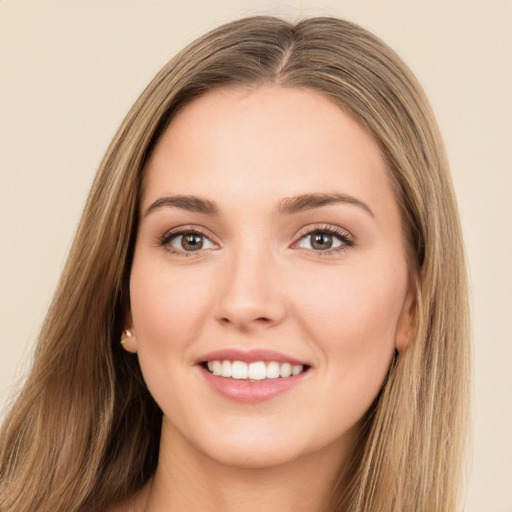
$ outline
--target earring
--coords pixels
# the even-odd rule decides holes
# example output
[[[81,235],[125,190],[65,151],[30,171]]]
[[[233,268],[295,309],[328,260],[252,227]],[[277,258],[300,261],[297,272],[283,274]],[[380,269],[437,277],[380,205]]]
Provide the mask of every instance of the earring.
[[[130,330],[127,329],[123,331],[121,338],[120,344],[123,345],[130,339],[133,335]],[[127,337],[123,338],[123,336],[124,335]]]

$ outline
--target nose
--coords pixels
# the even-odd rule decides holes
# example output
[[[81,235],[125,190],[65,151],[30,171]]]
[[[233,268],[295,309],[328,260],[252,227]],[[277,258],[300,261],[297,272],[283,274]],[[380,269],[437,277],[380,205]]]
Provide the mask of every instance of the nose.
[[[286,308],[281,276],[277,263],[272,261],[267,254],[249,254],[235,255],[226,264],[226,269],[220,287],[214,313],[217,320],[226,325],[242,331],[247,331],[275,326],[281,323],[285,317]]]

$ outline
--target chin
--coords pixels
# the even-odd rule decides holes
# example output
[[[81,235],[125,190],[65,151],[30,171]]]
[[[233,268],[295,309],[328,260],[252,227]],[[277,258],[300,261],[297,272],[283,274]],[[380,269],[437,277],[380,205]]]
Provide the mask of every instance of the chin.
[[[350,441],[346,436],[334,437],[324,430],[323,436],[317,436],[303,428],[293,428],[290,423],[275,425],[254,419],[255,421],[238,423],[230,426],[225,425],[212,431],[206,436],[204,431],[198,433],[196,448],[210,459],[225,466],[236,467],[242,469],[268,469],[282,466],[313,457],[317,454],[336,453],[340,456],[346,443]],[[295,427],[304,427],[303,423]]]
[[[275,442],[262,443],[260,442],[254,442],[241,445],[233,444],[212,447],[208,447],[204,452],[207,456],[219,464],[242,469],[268,469],[285,465],[299,459],[301,455],[299,451],[288,446],[276,446]]]

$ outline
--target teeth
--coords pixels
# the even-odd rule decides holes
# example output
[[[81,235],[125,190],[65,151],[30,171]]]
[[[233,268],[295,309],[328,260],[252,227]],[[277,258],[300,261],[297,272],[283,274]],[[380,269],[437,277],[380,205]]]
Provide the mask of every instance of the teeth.
[[[212,373],[215,375],[221,375],[221,362],[216,360],[212,362],[214,363],[213,364]]]
[[[235,379],[247,379],[248,377],[248,366],[245,362],[237,361],[233,361],[231,364],[231,376]],[[230,362],[228,361],[224,361],[228,363]]]
[[[293,376],[297,375],[303,371],[303,366],[301,365],[294,365],[292,368],[292,374]]]
[[[289,363],[283,363],[280,367],[280,376],[283,378],[289,377],[292,373],[292,365]]]
[[[297,375],[304,371],[304,365],[292,365],[289,363],[280,363],[275,361],[267,362],[259,361],[248,364],[241,361],[217,360],[207,362],[208,370],[214,375],[219,375],[223,377],[241,380],[260,381],[266,379],[286,378]]]
[[[266,367],[266,377],[272,379],[278,378],[280,375],[280,364],[276,362],[269,362]]]
[[[230,361],[226,360],[224,361],[222,361],[221,368],[221,375],[224,377],[231,377],[232,375],[232,370]]]
[[[262,380],[266,378],[266,367],[264,362],[254,362],[249,364],[248,375],[249,379],[252,380]]]

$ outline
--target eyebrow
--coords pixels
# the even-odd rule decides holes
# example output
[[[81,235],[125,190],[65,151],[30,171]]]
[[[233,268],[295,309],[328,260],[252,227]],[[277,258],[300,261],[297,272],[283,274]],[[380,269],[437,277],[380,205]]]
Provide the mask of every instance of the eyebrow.
[[[338,203],[354,205],[362,209],[374,217],[374,214],[367,204],[352,196],[338,193],[312,193],[286,198],[280,201],[276,210],[280,215],[292,215],[300,212]],[[209,200],[195,196],[180,195],[159,198],[150,205],[143,215],[146,216],[152,212],[161,208],[166,207],[176,208],[213,216],[220,216],[220,209],[217,204]]]
[[[306,194],[284,199],[280,202],[278,209],[278,213],[285,215],[291,215],[303,211],[338,203],[350,204],[361,208],[374,217],[374,214],[367,204],[360,200],[352,196],[339,193],[330,193],[328,194],[318,193]]]
[[[165,207],[173,207],[203,214],[216,216],[220,215],[220,210],[214,202],[196,196],[180,195],[172,196],[159,198],[149,206],[144,215],[145,216],[158,209]]]

